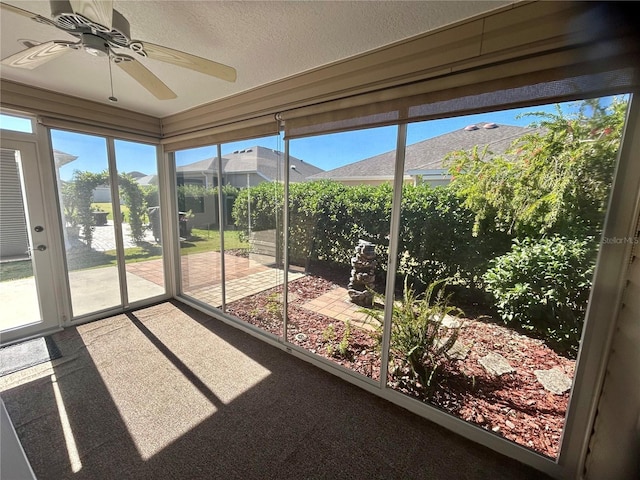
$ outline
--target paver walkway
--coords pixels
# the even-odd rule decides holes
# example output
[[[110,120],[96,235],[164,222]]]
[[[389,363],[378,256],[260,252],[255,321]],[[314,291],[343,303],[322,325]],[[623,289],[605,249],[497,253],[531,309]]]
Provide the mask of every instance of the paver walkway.
[[[245,257],[226,254],[224,258],[225,268],[225,284],[226,304],[282,284],[284,280],[282,270],[274,267],[269,258],[261,255]],[[181,256],[181,274],[182,288],[185,294],[210,305],[218,307],[222,305],[221,253],[213,251]],[[161,259],[127,264],[127,272],[134,274],[161,285],[163,280],[163,265]],[[305,275],[298,272],[289,272],[289,282]]]
[[[106,225],[99,226],[95,226],[93,230],[92,244],[92,248],[97,251],[107,251],[116,249],[115,234],[115,229],[112,220],[108,220]],[[131,238],[131,230],[128,223],[123,223],[122,226],[123,240],[124,248],[134,248],[136,245]],[[151,230],[146,230],[145,235],[143,240],[152,244],[156,243]]]
[[[261,292],[283,283],[283,272],[266,263],[270,257],[250,255],[249,258],[233,255],[225,255],[225,284],[226,304]],[[209,305],[219,307],[222,303],[222,293],[220,268],[221,256],[219,252],[206,252],[181,256],[182,280],[184,293]],[[354,322],[366,328],[374,328],[367,320],[367,315],[358,311],[360,307],[352,303],[345,288],[338,287],[302,305],[302,308],[342,321]],[[162,259],[127,264],[127,272],[136,275],[162,286]],[[292,281],[304,277],[303,272],[289,271],[287,280]]]
[[[322,295],[302,305],[302,308],[342,321],[348,321],[357,323],[358,325],[368,329],[375,329],[367,320],[367,315],[358,311],[361,307],[351,302],[347,289],[341,287],[337,287]]]

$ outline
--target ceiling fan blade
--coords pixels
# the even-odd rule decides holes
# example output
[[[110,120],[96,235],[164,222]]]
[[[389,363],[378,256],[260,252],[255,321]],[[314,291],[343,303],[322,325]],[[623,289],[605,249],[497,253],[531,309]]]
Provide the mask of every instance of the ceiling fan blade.
[[[177,98],[177,95],[156,76],[138,61],[132,59],[125,61],[121,61],[116,64],[157,98],[160,100],[168,100]]]
[[[79,14],[96,23],[105,27],[108,31],[112,29],[113,13],[113,0],[70,0],[69,2],[73,10],[73,13]]]
[[[52,26],[56,26],[56,24],[50,19],[29,11],[4,3],[0,3],[0,7],[4,10],[29,18],[38,22]]]
[[[57,41],[50,41],[32,47],[12,55],[2,60],[2,65],[10,66],[20,68],[31,70],[58,57],[71,51],[70,43]]]
[[[237,77],[236,70],[232,67],[215,62],[193,55],[166,47],[145,42],[142,42],[147,57],[153,59],[173,64],[225,80],[231,82],[235,82]]]
[[[4,3],[0,3],[0,7],[5,10],[30,18],[34,18],[39,16],[39,15],[17,7]]]

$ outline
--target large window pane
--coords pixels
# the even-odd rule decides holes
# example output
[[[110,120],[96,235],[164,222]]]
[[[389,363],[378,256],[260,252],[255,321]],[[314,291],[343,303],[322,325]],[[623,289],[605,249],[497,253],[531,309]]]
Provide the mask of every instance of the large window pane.
[[[366,377],[380,379],[380,336],[382,331],[359,310],[366,306],[378,306],[379,296],[385,291],[394,172],[395,168],[397,127],[381,128],[292,140],[290,144],[289,254],[291,270],[305,274],[289,282],[287,340],[292,343]],[[309,164],[324,171],[309,171]]]
[[[408,125],[405,174],[413,180],[404,187],[398,248],[397,293],[391,329],[388,386],[548,457],[557,457],[570,395],[583,321],[585,316],[626,110],[626,99],[604,99],[494,113]]]
[[[284,156],[279,137],[268,137],[221,145],[222,157],[219,164],[216,146],[175,152],[178,204],[180,223],[182,293],[213,307],[222,309],[241,320],[275,335],[281,335],[283,314],[282,287],[284,280],[282,246]]]

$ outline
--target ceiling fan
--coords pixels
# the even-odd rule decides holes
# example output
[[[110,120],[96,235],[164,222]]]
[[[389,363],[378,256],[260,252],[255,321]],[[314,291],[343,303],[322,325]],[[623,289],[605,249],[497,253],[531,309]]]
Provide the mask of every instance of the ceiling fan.
[[[10,56],[1,61],[2,65],[26,69],[32,69],[74,50],[81,50],[93,56],[106,57],[120,68],[160,100],[165,100],[177,98],[175,93],[136,58],[143,57],[172,64],[206,74],[230,82],[235,82],[237,75],[234,68],[177,50],[143,41],[131,39],[129,22],[123,15],[113,8],[113,0],[50,0],[51,15],[50,19],[5,3],[0,3],[1,8],[32,19],[37,22],[55,27],[78,38],[76,42],[61,40],[53,40],[38,44]],[[122,49],[128,49],[132,54],[121,53]],[[110,100],[117,101],[112,92]]]

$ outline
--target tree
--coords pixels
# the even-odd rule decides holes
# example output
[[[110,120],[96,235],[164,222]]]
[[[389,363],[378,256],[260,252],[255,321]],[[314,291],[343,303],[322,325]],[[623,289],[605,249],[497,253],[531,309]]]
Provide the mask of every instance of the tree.
[[[504,154],[493,156],[489,150],[477,148],[471,151],[456,151],[449,155],[450,171],[453,177],[451,186],[464,201],[465,205],[475,212],[477,230],[483,219],[494,218],[498,228],[520,237],[533,237],[557,233],[571,237],[598,236],[601,231],[626,112],[627,102],[615,97],[608,105],[603,105],[599,99],[586,100],[578,104],[574,114],[566,115],[557,104],[555,113],[538,112],[527,115],[541,118],[530,125],[538,130],[517,139]]]

